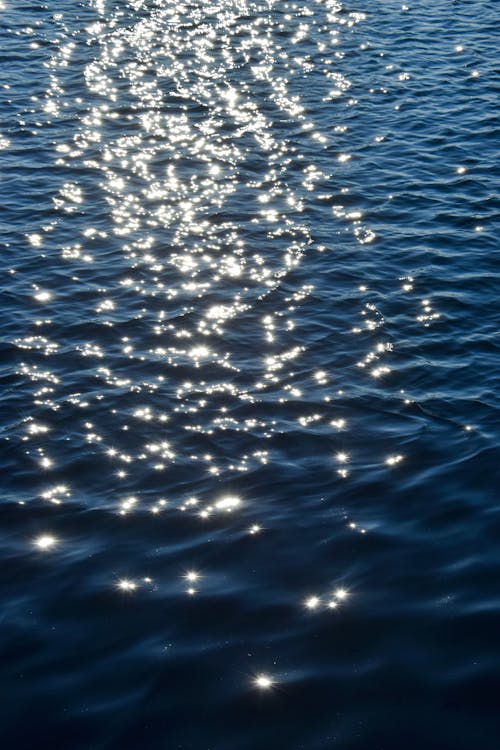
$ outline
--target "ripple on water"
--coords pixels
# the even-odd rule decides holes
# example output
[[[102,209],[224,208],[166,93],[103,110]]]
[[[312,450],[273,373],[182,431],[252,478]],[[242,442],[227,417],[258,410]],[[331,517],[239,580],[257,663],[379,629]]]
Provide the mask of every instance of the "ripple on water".
[[[496,517],[498,418],[497,334],[496,61],[498,26],[490,3],[353,6],[334,1],[223,0],[214,4],[90,0],[58,7],[1,3],[3,63],[0,121],[4,303],[1,382],[4,495],[2,506],[5,670],[4,733],[12,745],[87,748],[180,746],[199,749],[414,747],[496,748],[496,653],[499,526]]]

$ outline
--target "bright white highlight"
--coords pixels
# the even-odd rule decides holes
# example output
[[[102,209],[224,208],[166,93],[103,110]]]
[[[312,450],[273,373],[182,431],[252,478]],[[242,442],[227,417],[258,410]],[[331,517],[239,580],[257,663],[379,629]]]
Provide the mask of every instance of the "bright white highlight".
[[[255,677],[254,683],[258,688],[263,689],[267,689],[271,688],[274,683],[272,679],[267,675],[263,674]]]
[[[54,536],[48,535],[42,535],[35,540],[35,544],[39,549],[43,550],[47,550],[53,547],[57,542]]]
[[[124,591],[132,591],[136,589],[138,585],[134,582],[130,580],[126,579],[122,579],[118,584],[118,588],[119,588]]]
[[[240,505],[241,501],[238,497],[232,496],[228,496],[219,500],[215,503],[215,507],[219,510],[225,510],[230,512],[234,509]]]
[[[305,602],[305,606],[309,609],[315,609],[319,605],[320,601],[319,597],[315,596],[310,596]]]

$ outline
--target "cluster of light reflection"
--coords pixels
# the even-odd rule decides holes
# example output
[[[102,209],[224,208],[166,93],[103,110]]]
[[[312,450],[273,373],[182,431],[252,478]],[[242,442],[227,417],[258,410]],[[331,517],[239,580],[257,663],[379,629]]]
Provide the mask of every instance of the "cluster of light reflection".
[[[325,596],[312,595],[306,598],[304,602],[305,608],[311,611],[314,611],[325,607],[328,609],[335,609],[349,597],[349,591],[342,587],[340,587]]]
[[[296,82],[314,70],[323,81],[322,102],[357,106],[350,81],[336,68],[344,53],[338,48],[339,34],[361,22],[365,14],[345,11],[334,1],[299,10],[288,3],[281,21],[266,13],[242,27],[240,12],[246,3],[225,3],[208,21],[203,7],[181,2],[178,9],[159,3],[124,29],[119,8],[106,10],[104,1],[92,0],[101,19],[85,28],[86,40],[95,47],[95,58],[83,70],[90,102],[73,134],[56,145],[58,167],[100,175],[99,197],[109,217],[103,222],[91,215],[92,197],[76,179],[66,179],[53,200],[64,241],[58,244],[58,260],[71,282],[69,298],[85,297],[80,314],[89,321],[88,330],[57,341],[41,333],[54,328],[57,307],[68,303],[56,288],[34,285],[28,296],[34,310],[34,329],[15,341],[27,356],[18,373],[35,384],[32,414],[25,421],[23,440],[44,477],[53,470],[54,483],[39,496],[56,507],[77,493],[55,479],[59,467],[50,450],[61,437],[59,425],[71,414],[65,439],[72,440],[73,456],[84,450],[110,468],[95,480],[112,486],[112,509],[130,525],[143,512],[152,524],[164,524],[173,511],[221,525],[239,524],[243,534],[263,536],[248,543],[258,547],[269,536],[244,514],[258,505],[234,494],[219,494],[223,479],[237,489],[237,474],[263,471],[277,459],[268,442],[288,429],[287,405],[300,403],[292,418],[299,433],[331,436],[334,472],[347,480],[352,460],[347,448],[351,421],[342,416],[345,391],[334,384],[337,377],[334,361],[316,362],[302,339],[303,311],[318,292],[313,283],[301,281],[301,266],[312,248],[324,254],[337,244],[318,244],[306,214],[312,200],[326,200],[332,227],[346,229],[367,254],[378,239],[342,181],[357,159],[344,136],[349,126],[338,123],[328,129],[321,127],[296,91]],[[365,344],[358,363],[361,377],[383,381],[394,346],[384,334],[385,318],[361,277],[352,285],[363,302],[353,331]],[[167,500],[142,489],[150,482],[163,480],[175,465],[210,486],[200,497]],[[46,114],[56,118],[65,109],[64,71],[76,51],[76,43],[61,44],[52,62],[50,83],[43,105]],[[345,588],[307,597],[303,605],[309,610],[336,609],[350,596]],[[71,392],[66,388],[58,360],[71,349],[82,372]],[[100,279],[100,247],[116,251],[116,277]],[[35,253],[44,251],[53,228],[47,224],[25,237]],[[197,569],[183,574],[183,592],[192,597],[204,583]],[[416,318],[426,327],[440,317],[426,298]],[[152,579],[120,579],[115,587],[130,594]],[[39,550],[53,549],[58,539],[47,534],[33,541]],[[299,52],[302,41],[314,38],[317,61]],[[311,163],[316,154],[332,150],[331,169]],[[276,683],[264,673],[254,678],[254,686],[266,691]],[[287,28],[293,28],[290,44],[299,48],[288,54],[279,41]],[[297,146],[280,133],[284,120],[297,131]],[[408,295],[414,290],[414,277],[403,277],[398,289]],[[249,348],[232,344],[239,325],[247,326],[243,337]],[[404,457],[395,452],[384,459],[385,465],[395,467]],[[403,84],[410,76],[387,65],[387,71]],[[193,24],[177,23],[184,12],[189,12]],[[351,522],[349,528],[364,535],[367,529]],[[261,100],[253,94],[256,86],[267,92]],[[378,133],[371,143],[383,144],[385,136]],[[94,422],[85,421],[84,412],[95,413]],[[337,195],[325,192],[335,181]],[[388,93],[384,86],[371,93]],[[68,240],[67,227],[76,227]],[[39,355],[49,363],[41,368]],[[139,0],[132,8],[146,8]]]

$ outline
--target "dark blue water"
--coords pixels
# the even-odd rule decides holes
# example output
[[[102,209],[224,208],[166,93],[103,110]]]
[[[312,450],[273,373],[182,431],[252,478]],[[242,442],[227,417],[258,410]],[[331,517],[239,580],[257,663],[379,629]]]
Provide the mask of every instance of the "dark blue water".
[[[0,151],[2,304],[1,333],[1,566],[2,746],[19,750],[288,750],[334,748],[345,750],[497,750],[500,740],[499,260],[499,3],[495,0],[322,1],[214,0],[213,4],[180,0],[70,0],[45,4],[4,1],[1,5]]]

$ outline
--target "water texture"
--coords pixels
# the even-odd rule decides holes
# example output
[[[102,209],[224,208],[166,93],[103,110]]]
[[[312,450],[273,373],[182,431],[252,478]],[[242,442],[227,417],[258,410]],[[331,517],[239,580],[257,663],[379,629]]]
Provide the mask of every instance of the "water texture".
[[[88,0],[42,3],[0,2],[1,380],[1,723],[3,746],[20,750],[283,750],[421,750],[497,750],[500,732],[499,278],[498,274],[500,18],[497,0],[409,0],[410,6],[390,1],[278,0]]]

